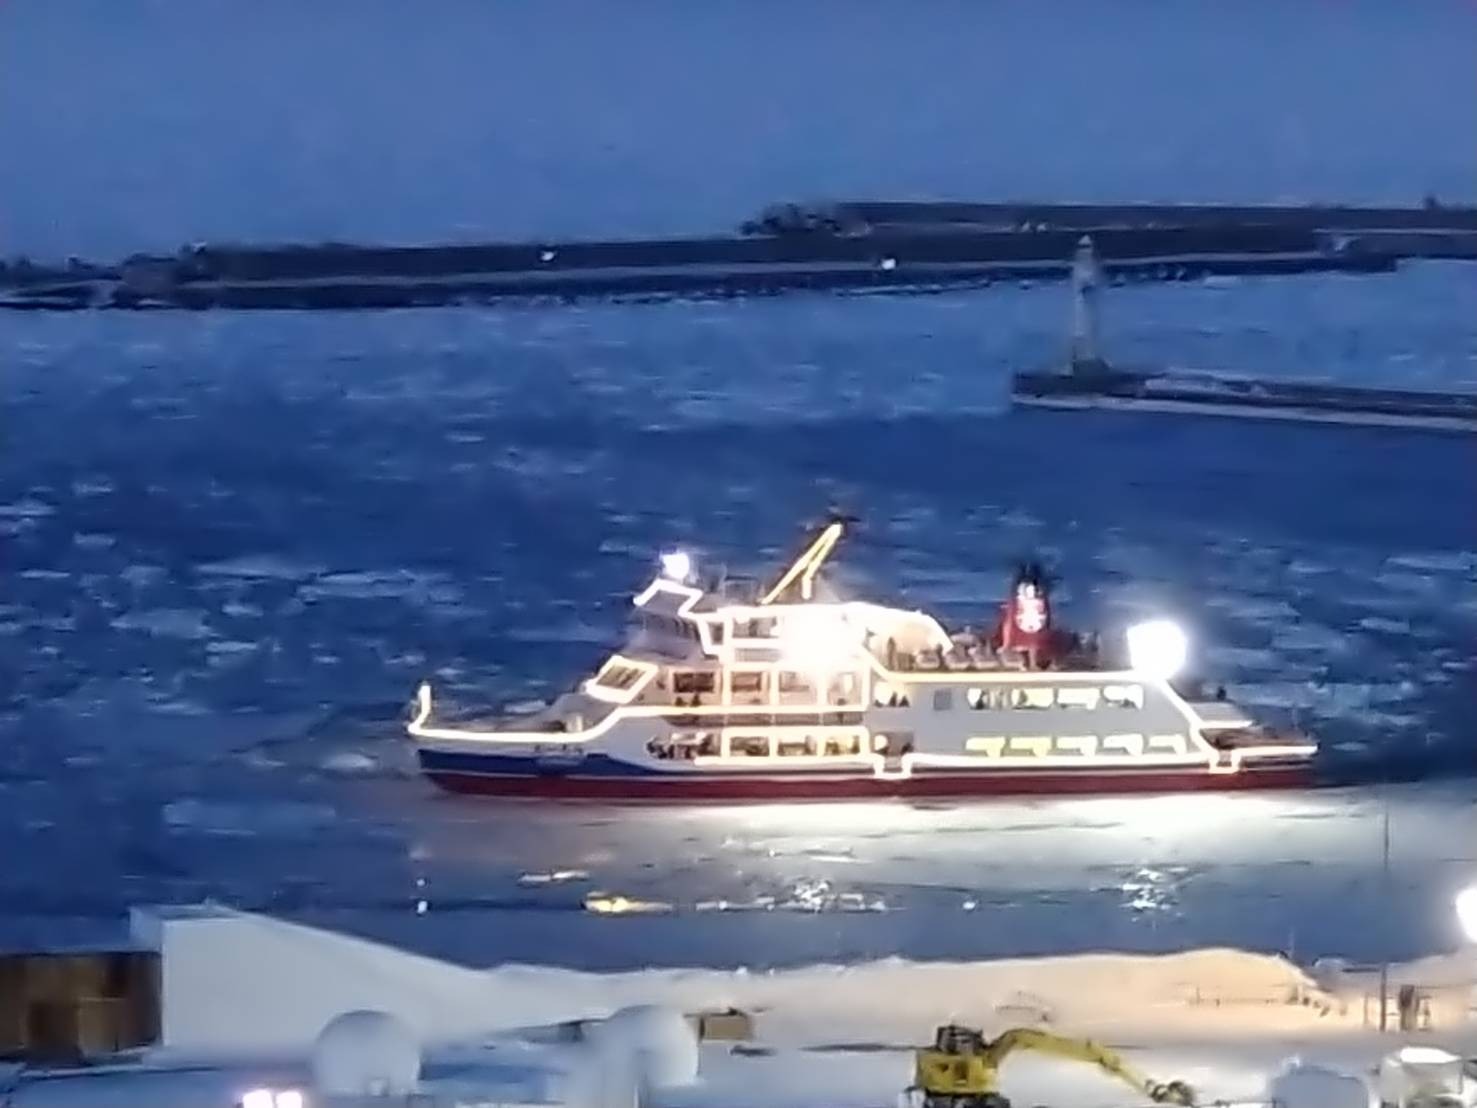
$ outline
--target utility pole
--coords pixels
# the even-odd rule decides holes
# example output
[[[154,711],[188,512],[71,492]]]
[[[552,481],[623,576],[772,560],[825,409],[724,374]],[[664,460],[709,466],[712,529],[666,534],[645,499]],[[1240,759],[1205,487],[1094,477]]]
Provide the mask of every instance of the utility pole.
[[[1382,790],[1381,798],[1382,808],[1382,911],[1387,914],[1392,908],[1390,881],[1390,824],[1388,795]],[[1386,941],[1382,956],[1380,979],[1380,1002],[1379,1031],[1386,1032],[1388,1023],[1389,960],[1388,941],[1389,936],[1388,915],[1384,915],[1384,925],[1381,929]]]

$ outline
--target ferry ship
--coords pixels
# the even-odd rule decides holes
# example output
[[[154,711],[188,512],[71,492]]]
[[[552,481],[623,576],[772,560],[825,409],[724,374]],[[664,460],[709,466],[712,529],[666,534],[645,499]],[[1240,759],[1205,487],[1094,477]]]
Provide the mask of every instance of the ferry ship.
[[[949,630],[927,613],[836,597],[818,576],[846,528],[839,519],[826,525],[767,589],[731,580],[700,584],[687,553],[668,553],[656,578],[634,598],[634,626],[626,643],[574,689],[527,714],[468,720],[438,719],[432,689],[420,686],[408,728],[425,775],[445,790],[516,797],[675,802],[967,797],[1018,794],[1089,794],[1294,787],[1312,784],[1313,741],[1260,726],[1219,692],[1206,697],[1182,677],[1188,647],[1176,625],[1159,619],[1131,627],[1116,646],[1056,626],[1047,576],[1035,565],[1022,566],[990,626]]]

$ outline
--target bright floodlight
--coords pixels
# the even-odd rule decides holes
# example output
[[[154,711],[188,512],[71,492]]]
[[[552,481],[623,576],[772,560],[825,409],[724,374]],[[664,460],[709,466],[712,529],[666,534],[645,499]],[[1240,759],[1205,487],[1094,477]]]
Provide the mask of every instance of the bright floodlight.
[[[1181,628],[1169,620],[1153,620],[1130,627],[1126,635],[1131,666],[1137,671],[1153,676],[1167,679],[1177,673],[1184,666],[1188,651],[1188,640]]]
[[[263,1088],[249,1090],[240,1099],[240,1108],[274,1108],[274,1098],[272,1090]]]
[[[839,609],[829,605],[810,605],[796,608],[785,615],[777,628],[780,650],[786,663],[798,670],[809,672],[841,668],[850,663],[860,636],[856,627],[847,620]]]
[[[1459,923],[1468,942],[1477,943],[1477,885],[1472,885],[1458,893],[1455,900],[1455,908]]]
[[[661,554],[661,566],[663,575],[673,581],[684,582],[690,577],[692,570],[692,558],[686,551],[680,549]]]
[[[274,1098],[275,1108],[304,1108],[305,1100],[302,1092],[297,1089],[286,1089],[276,1093]]]

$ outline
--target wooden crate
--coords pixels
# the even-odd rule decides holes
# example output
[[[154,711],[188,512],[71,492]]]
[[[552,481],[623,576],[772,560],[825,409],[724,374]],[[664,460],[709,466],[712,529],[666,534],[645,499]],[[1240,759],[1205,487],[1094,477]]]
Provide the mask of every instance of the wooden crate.
[[[698,1013],[692,1018],[700,1041],[719,1041],[746,1042],[752,1040],[754,1031],[753,1020],[750,1014],[737,1009],[728,1009],[720,1011],[706,1011]]]
[[[109,952],[105,953],[0,955],[0,1056],[56,1062],[94,1057],[157,1042],[160,1034],[160,968],[157,954],[138,952]]]

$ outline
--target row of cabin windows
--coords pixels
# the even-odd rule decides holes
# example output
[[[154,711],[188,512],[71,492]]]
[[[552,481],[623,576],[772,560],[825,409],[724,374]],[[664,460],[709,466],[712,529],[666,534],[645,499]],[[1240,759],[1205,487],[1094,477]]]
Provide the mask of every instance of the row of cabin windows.
[[[1186,736],[1182,733],[1145,735],[1138,733],[1125,734],[1064,736],[1033,735],[970,737],[965,742],[965,752],[993,757],[1024,754],[1061,756],[1066,755],[1086,757],[1104,755],[1155,753],[1184,754],[1188,748]]]
[[[1000,710],[1061,708],[1091,710],[1103,706],[1114,708],[1143,708],[1143,688],[1137,685],[1075,686],[1057,688],[1039,686],[970,688],[964,690],[964,701],[967,707],[976,710]],[[952,709],[954,688],[934,689],[933,710],[943,711]]]
[[[673,694],[687,694],[716,693],[718,686],[719,674],[714,671],[694,671],[674,670],[671,675]],[[763,694],[766,690],[766,673],[761,671],[734,670],[728,674],[730,690],[735,694]],[[778,671],[778,690],[780,694],[793,693],[814,693],[816,689],[815,681],[807,675],[790,671]]]
[[[777,619],[773,617],[763,617],[735,623],[734,628],[735,637],[754,639],[767,639],[772,638],[777,634],[778,624]]]
[[[672,691],[677,694],[713,693],[717,691],[719,675],[713,671],[672,671]],[[735,693],[759,693],[763,691],[763,674],[759,672],[737,671],[729,674],[730,689]]]
[[[964,690],[964,703],[974,710],[1002,710],[1059,708],[1092,710],[1102,706],[1117,708],[1143,708],[1143,688],[1137,685],[1079,686],[1060,687],[1034,686],[968,688]],[[673,671],[672,692],[678,695],[714,694],[717,690],[719,675],[713,671]],[[765,689],[765,673],[757,671],[736,671],[729,674],[730,689],[734,694],[747,695],[762,694]],[[813,686],[807,676],[782,670],[779,675],[779,693],[813,690]],[[614,688],[626,688],[639,674],[639,670],[619,666],[601,677],[601,683]],[[905,692],[879,686],[877,696],[879,707],[907,707],[910,702]],[[941,711],[953,709],[955,688],[942,688],[933,691],[933,708]]]
[[[779,757],[838,757],[859,756],[863,748],[859,735],[780,735],[773,738],[773,754]],[[648,752],[655,757],[665,760],[691,760],[698,757],[723,757],[722,740],[718,732],[676,732],[667,737],[653,739],[647,745]],[[771,753],[770,737],[765,735],[736,735],[729,738],[728,757],[735,758],[769,757]]]
[[[717,674],[711,671],[674,671],[672,675],[672,692],[679,694],[711,693],[716,692]]]

